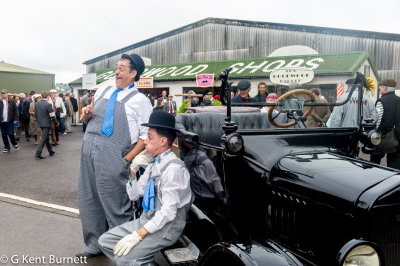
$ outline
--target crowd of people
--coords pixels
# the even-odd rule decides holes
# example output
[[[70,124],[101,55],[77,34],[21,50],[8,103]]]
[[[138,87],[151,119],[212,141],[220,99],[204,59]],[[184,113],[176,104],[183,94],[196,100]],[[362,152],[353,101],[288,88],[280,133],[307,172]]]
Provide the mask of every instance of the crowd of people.
[[[0,108],[1,116],[1,128],[2,138],[4,146],[3,153],[7,153],[11,151],[11,143],[15,149],[19,149],[18,143],[23,133],[24,133],[26,141],[31,141],[32,137],[36,145],[38,145],[35,157],[39,159],[44,159],[45,157],[41,156],[43,145],[47,146],[50,155],[54,155],[54,151],[51,146],[59,145],[59,135],[65,135],[72,132],[70,127],[76,124],[75,114],[78,110],[78,105],[74,95],[68,92],[64,94],[60,93],[53,89],[48,92],[45,91],[38,95],[34,90],[29,93],[10,94],[6,89],[1,89],[1,96]],[[47,113],[42,112],[41,107],[46,103],[44,109],[49,109]],[[49,137],[51,140],[51,144],[47,145]],[[47,133],[47,126],[49,129]]]

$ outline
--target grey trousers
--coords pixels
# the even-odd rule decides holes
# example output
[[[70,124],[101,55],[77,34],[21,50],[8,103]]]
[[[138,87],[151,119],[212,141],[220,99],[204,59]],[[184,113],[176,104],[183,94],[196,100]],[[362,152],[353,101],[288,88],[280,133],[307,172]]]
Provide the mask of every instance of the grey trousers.
[[[49,153],[53,151],[51,146],[50,143],[49,138],[50,128],[48,127],[44,127],[46,128],[41,128],[42,134],[42,139],[41,139],[37,148],[36,153],[35,155],[38,156],[42,154],[43,147],[46,146]]]
[[[103,253],[113,261],[117,265],[125,265],[129,266],[144,265],[154,265],[153,260],[154,254],[158,251],[175,243],[177,239],[176,237],[168,237],[172,235],[168,234],[163,236],[164,231],[160,230],[147,236],[141,241],[125,256],[113,255],[113,249],[117,242],[127,235],[141,228],[139,219],[136,220],[123,224],[112,229],[102,235],[99,239],[99,246]],[[179,237],[180,233],[175,236]]]

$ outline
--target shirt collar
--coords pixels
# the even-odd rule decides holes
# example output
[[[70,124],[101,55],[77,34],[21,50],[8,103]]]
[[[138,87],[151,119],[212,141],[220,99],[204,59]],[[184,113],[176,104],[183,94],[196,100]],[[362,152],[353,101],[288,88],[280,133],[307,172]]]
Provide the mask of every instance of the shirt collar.
[[[135,83],[133,83],[128,86],[122,89],[125,90],[136,89]],[[116,88],[118,88],[117,86]]]
[[[154,163],[155,162],[160,163],[163,158],[172,152],[172,150],[170,149],[168,150],[163,153],[151,158],[150,161],[150,163]]]

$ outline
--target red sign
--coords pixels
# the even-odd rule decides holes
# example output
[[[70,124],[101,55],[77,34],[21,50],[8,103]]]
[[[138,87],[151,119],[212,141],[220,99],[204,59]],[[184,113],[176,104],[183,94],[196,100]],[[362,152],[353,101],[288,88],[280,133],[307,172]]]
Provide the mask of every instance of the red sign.
[[[196,82],[198,87],[209,87],[213,86],[214,78],[214,74],[199,74],[201,75],[196,75]]]
[[[135,86],[138,88],[153,88],[153,78],[151,77],[141,77],[139,81],[135,82]]]

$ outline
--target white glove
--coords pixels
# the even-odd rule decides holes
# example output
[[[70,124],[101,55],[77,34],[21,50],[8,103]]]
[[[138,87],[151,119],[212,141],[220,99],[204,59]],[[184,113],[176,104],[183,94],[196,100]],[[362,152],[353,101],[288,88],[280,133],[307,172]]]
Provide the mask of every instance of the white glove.
[[[115,246],[113,250],[115,256],[116,255],[120,256],[122,255],[126,256],[134,246],[136,246],[142,239],[136,230],[135,232],[126,236],[119,241]]]
[[[135,157],[132,161],[131,166],[130,164],[131,171],[134,173],[132,174],[136,174],[137,170],[142,166],[146,166],[149,164],[150,158],[150,157],[146,150],[144,150],[137,155]]]

